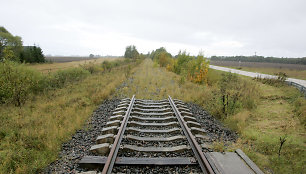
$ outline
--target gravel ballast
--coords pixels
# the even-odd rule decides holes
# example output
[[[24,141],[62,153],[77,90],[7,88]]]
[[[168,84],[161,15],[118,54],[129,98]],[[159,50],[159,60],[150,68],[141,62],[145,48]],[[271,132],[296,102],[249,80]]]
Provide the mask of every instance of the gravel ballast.
[[[87,171],[86,169],[79,168],[78,163],[81,158],[86,155],[94,155],[89,152],[90,147],[96,144],[96,138],[100,135],[103,128],[107,121],[108,117],[112,115],[112,111],[116,108],[120,101],[119,99],[105,100],[93,113],[91,119],[84,125],[83,129],[76,131],[75,135],[72,136],[71,140],[63,144],[61,152],[59,154],[59,159],[51,164],[46,168],[44,169],[43,173],[75,173]],[[210,115],[198,105],[191,103],[187,103],[185,104],[193,114],[197,120],[206,131],[209,138],[209,143],[217,140],[230,141],[234,141],[237,139],[237,135],[232,131],[222,125],[220,122]],[[165,166],[161,167],[157,166],[156,167],[146,166],[115,166],[113,172],[116,173],[172,173],[196,173],[200,172],[198,166],[183,166],[169,167]],[[140,153],[130,152],[130,155],[126,156],[132,156]],[[146,156],[146,154],[143,154],[139,156]],[[189,150],[185,153],[190,154]],[[184,144],[186,143],[184,140]]]
[[[217,120],[206,111],[202,109],[202,107],[192,103],[187,103],[184,105],[186,105],[195,117],[198,123],[200,123],[202,127],[207,133],[209,137],[210,137],[212,141],[218,140],[234,142],[238,138],[236,133],[229,129],[223,126],[223,124],[219,121]]]

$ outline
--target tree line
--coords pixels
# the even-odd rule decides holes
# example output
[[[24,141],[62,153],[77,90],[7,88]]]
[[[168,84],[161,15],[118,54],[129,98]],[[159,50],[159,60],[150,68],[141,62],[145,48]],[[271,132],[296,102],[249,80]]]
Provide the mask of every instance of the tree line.
[[[16,62],[35,63],[41,63],[46,61],[43,53],[41,48],[38,46],[23,46],[22,38],[19,36],[15,36],[13,35],[7,30],[3,27],[0,26],[0,62],[7,60]]]
[[[213,56],[212,55],[211,60],[216,61],[233,61],[250,62],[262,62],[275,63],[292,64],[299,64],[306,65],[306,57],[300,58],[287,58],[271,57],[257,56],[253,55],[255,56]]]

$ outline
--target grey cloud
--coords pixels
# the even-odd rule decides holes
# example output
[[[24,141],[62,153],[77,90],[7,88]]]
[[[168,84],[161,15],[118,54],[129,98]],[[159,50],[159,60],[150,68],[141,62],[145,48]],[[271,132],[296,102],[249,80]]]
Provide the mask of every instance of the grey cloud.
[[[57,54],[89,54],[88,46],[82,42],[88,34],[96,35],[101,41],[102,45],[108,45],[103,40],[105,33],[111,32],[123,37],[131,38],[131,44],[144,44],[138,46],[145,48],[144,52],[157,43],[163,43],[167,45],[159,45],[171,48],[174,55],[178,49],[178,45],[186,45],[193,50],[200,49],[206,50],[210,54],[228,54],[232,55],[243,54],[252,54],[256,51],[260,54],[266,56],[302,57],[306,55],[306,38],[306,11],[302,8],[306,7],[306,1],[302,0],[219,0],[152,0],[148,1],[138,0],[132,0],[120,1],[116,0],[108,1],[93,0],[85,1],[68,0],[38,1],[31,0],[25,1],[13,0],[2,2],[3,10],[0,11],[1,24],[14,34],[21,35],[25,43],[29,44],[36,43],[41,45],[46,53]],[[113,40],[113,46],[111,54],[122,54],[121,46],[115,49],[115,43],[122,44],[120,40]],[[107,53],[106,49],[102,48],[94,51]]]

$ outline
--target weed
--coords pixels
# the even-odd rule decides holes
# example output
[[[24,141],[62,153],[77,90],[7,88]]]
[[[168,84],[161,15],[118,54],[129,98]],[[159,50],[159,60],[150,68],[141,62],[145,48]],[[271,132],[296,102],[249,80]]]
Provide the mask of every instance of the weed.
[[[106,72],[110,72],[112,68],[113,68],[111,63],[108,61],[104,61],[102,64],[103,71]]]
[[[220,115],[224,118],[237,112],[241,109],[243,108],[250,109],[254,108],[256,105],[256,101],[258,98],[258,90],[255,84],[241,79],[236,75],[231,73],[222,73],[222,77],[220,81],[219,80],[220,94],[220,99],[222,106],[222,115]]]
[[[92,74],[96,73],[102,70],[100,69],[99,68],[96,64],[96,61],[91,61],[93,62],[89,62],[87,63],[85,62],[84,64],[80,64],[79,66],[84,69],[91,73]]]
[[[278,155],[280,158],[281,150],[283,146],[286,141],[286,136],[282,137],[280,137],[279,141],[280,139],[280,144],[278,152]]]
[[[130,76],[131,72],[131,67],[132,66],[128,65],[125,70],[125,77],[128,78]]]
[[[182,86],[185,82],[185,77],[183,76],[181,76],[179,81],[179,85]]]
[[[224,142],[225,141],[219,140],[221,141],[217,141],[213,142],[213,143],[212,147],[214,151],[219,152],[225,152],[226,150],[226,146]]]

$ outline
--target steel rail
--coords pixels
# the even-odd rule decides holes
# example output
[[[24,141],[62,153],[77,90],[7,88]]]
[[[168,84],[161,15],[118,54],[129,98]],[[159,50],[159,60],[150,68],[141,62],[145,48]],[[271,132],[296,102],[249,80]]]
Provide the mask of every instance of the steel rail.
[[[125,116],[119,129],[116,137],[114,142],[112,146],[106,162],[103,169],[102,174],[110,174],[112,171],[115,161],[116,160],[119,149],[123,136],[124,133],[128,122],[129,117],[133,107],[135,100],[135,96],[134,94],[131,100],[127,110]]]
[[[215,174],[207,159],[204,154],[203,155],[202,149],[191,132],[183,118],[180,113],[171,97],[169,96],[168,100],[175,114],[184,133],[187,138],[189,143],[202,170],[204,174]]]

